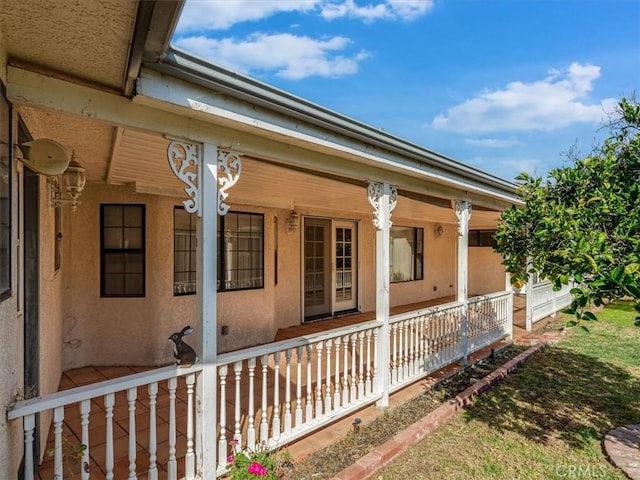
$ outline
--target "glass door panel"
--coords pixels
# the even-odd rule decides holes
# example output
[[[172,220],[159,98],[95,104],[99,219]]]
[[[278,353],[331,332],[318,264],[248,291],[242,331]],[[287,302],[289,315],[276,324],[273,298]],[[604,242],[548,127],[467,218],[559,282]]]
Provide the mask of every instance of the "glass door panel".
[[[336,222],[334,230],[335,234],[334,248],[335,266],[334,297],[334,312],[356,309],[357,305],[356,284],[357,277],[356,232],[356,224],[352,222]]]
[[[332,315],[330,288],[331,276],[331,252],[330,245],[331,221],[322,219],[304,219],[304,246],[303,251],[304,273],[304,319],[307,320],[324,316]]]

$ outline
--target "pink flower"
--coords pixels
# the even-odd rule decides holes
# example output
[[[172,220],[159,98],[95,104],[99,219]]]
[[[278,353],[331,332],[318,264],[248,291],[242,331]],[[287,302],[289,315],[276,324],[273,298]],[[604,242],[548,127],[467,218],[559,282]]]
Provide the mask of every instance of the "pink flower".
[[[248,473],[253,474],[257,476],[265,476],[269,474],[268,470],[261,464],[257,462],[254,461],[248,468]]]
[[[239,443],[237,439],[233,439],[230,442],[229,441],[230,445],[234,446],[238,444]]]
[[[235,459],[234,455],[229,455],[226,460],[227,463],[233,463]]]

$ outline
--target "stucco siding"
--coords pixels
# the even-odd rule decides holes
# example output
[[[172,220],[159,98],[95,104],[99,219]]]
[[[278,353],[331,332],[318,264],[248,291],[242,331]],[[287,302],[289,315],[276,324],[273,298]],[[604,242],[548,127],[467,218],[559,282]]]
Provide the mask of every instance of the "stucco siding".
[[[173,207],[181,204],[179,199],[134,193],[126,187],[110,187],[94,184],[88,184],[81,198],[82,203],[75,212],[70,214],[63,258],[65,268],[64,317],[64,332],[63,369],[67,369],[90,365],[162,365],[173,361],[172,350],[168,340],[170,334],[188,324],[197,329],[195,296],[173,296]],[[100,204],[107,203],[144,204],[146,208],[146,296],[139,298],[100,298]]]
[[[469,293],[472,295],[480,295],[505,290],[505,271],[502,263],[502,257],[489,247],[469,247]]]
[[[17,255],[11,255],[11,285],[12,295],[0,303],[0,321],[2,325],[0,356],[0,363],[3,367],[0,371],[0,478],[5,479],[17,478],[17,474],[22,454],[22,422],[8,422],[6,418],[6,409],[22,395],[24,379],[23,372],[24,333],[22,315],[18,310],[17,298],[18,274],[18,262]],[[17,189],[13,188],[12,193],[12,224],[11,243],[14,248],[17,244],[18,233],[17,210],[18,212]],[[0,48],[0,60],[3,79],[5,78],[5,57],[4,48]],[[14,168],[11,171],[13,186],[19,181]],[[0,31],[0,45],[4,44]]]

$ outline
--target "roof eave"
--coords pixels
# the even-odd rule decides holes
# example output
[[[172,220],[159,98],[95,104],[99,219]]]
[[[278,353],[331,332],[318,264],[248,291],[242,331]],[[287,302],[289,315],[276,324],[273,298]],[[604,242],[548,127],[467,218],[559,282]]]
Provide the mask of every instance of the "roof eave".
[[[514,198],[514,203],[518,203],[515,194],[516,184],[487,173],[368,125],[252,78],[211,63],[170,46],[162,61],[144,64],[148,67],[181,79],[244,101],[248,101],[274,111],[358,140],[377,147],[388,150],[429,166],[457,176]]]

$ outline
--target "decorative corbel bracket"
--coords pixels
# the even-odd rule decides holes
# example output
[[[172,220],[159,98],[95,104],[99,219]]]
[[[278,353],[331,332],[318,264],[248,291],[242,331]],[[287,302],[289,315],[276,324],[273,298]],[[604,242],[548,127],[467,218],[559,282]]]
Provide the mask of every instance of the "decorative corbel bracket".
[[[189,198],[183,201],[184,209],[190,213],[196,213],[199,209],[199,194],[197,185],[198,167],[200,149],[198,144],[174,140],[170,142],[167,152],[167,156],[169,164],[173,172],[179,180],[186,184],[184,191]]]
[[[225,202],[229,195],[228,190],[238,182],[241,173],[242,163],[239,153],[222,150],[218,150],[218,214],[224,216],[229,210],[229,205]]]
[[[198,173],[201,149],[199,144],[175,140],[170,142],[167,153],[168,162],[173,172],[179,180],[186,184],[185,192],[189,198],[183,202],[186,211],[190,213],[200,213],[200,193],[198,187]],[[230,208],[226,201],[229,195],[228,190],[237,183],[241,173],[242,162],[239,153],[223,150],[217,150],[217,161],[218,173],[217,177],[218,191],[218,202],[217,213],[222,216],[226,215]]]
[[[377,182],[369,182],[367,190],[368,200],[373,208],[374,217],[372,223],[377,230],[383,230],[382,209],[383,208],[382,201],[384,193],[384,184]],[[388,227],[392,227],[391,217],[391,213],[394,209],[397,203],[397,190],[394,186],[389,186],[389,222]]]
[[[455,213],[458,220],[458,234],[461,236],[465,235],[468,230],[469,222],[471,215],[472,208],[470,202],[466,200],[455,200]]]

